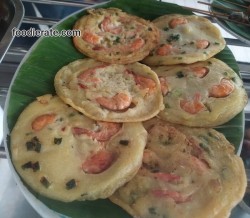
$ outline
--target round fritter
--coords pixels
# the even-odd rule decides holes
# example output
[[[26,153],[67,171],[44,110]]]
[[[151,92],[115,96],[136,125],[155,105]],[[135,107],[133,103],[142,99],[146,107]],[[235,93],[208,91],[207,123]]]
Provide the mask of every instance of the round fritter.
[[[170,122],[189,126],[206,127],[216,126],[224,123],[228,121],[244,109],[247,102],[247,94],[243,86],[243,82],[235,72],[227,65],[223,62],[214,58],[209,59],[209,60],[188,65],[163,66],[152,68],[158,75],[161,82],[165,109],[158,113],[160,117]]]
[[[100,122],[90,119],[69,106],[63,103],[59,97],[48,95],[44,95],[26,107],[20,116],[11,134],[11,151],[13,163],[17,171],[24,181],[33,189],[40,194],[48,197],[54,199],[67,202],[75,200],[93,200],[99,198],[106,198],[112,194],[115,190],[133,177],[141,165],[144,147],[146,143],[147,133],[141,123],[116,123]]]
[[[194,218],[228,217],[233,207],[243,198],[246,187],[246,176],[243,163],[240,157],[235,155],[233,147],[222,134],[210,128],[192,128],[181,126],[173,125],[165,121],[155,118],[148,121],[144,122],[144,126],[148,132],[148,141],[144,153],[142,166],[134,178],[120,188],[110,197],[111,201],[120,206],[134,217],[147,218],[155,218],[162,217],[175,218],[179,217]]]
[[[188,15],[172,14],[170,15],[165,15],[156,19],[152,22],[160,29],[160,42],[151,54],[142,61],[146,64],[158,66],[159,65],[168,65],[184,63],[188,64],[193,63],[199,61],[203,61],[213,56],[219,52],[224,49],[226,43],[217,27],[213,25],[210,21],[205,18],[193,15]]]
[[[82,36],[73,38],[73,42],[75,46],[79,51],[88,56],[97,60],[109,63],[126,64],[139,61],[146,57],[152,49],[156,46],[159,41],[159,30],[151,23],[143,19],[126,13],[116,8],[111,8],[105,9],[99,8],[101,9],[94,9],[88,10],[89,15],[85,15],[76,22],[73,29],[80,30]]]
[[[163,108],[162,97],[159,80],[156,74],[148,67],[139,63],[135,63],[126,65],[108,64],[91,59],[82,59],[73,62],[59,70],[55,77],[55,88],[58,95],[68,104],[93,119],[111,122],[130,122],[143,121],[153,117]]]

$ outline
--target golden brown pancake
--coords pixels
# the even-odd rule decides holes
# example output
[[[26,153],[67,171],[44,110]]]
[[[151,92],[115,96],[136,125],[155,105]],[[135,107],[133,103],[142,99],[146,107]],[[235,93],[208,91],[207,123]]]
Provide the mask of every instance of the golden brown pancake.
[[[215,26],[207,19],[199,16],[193,15],[170,14],[159,17],[152,22],[160,29],[160,42],[150,54],[150,55],[143,60],[144,63],[148,65],[152,65],[156,66],[161,65],[170,65],[183,63],[188,64],[193,63],[199,61],[203,61],[213,56],[219,52],[224,48],[226,43],[221,34],[218,28]]]
[[[231,210],[243,197],[246,186],[246,176],[243,162],[240,157],[236,156],[234,152],[234,148],[226,139],[222,134],[210,128],[192,128],[181,126],[173,125],[162,120],[155,118],[148,121],[144,122],[144,126],[147,130],[149,135],[143,158],[143,162],[142,166],[135,177],[115,192],[110,198],[112,202],[119,205],[134,217],[149,218],[167,217],[170,218],[182,217],[189,218],[197,218],[226,217],[230,214]]]
[[[89,14],[84,16],[77,21],[74,26],[74,29],[81,30],[81,36],[72,38],[75,46],[79,51],[88,56],[97,60],[109,63],[124,64],[133,63],[141,60],[148,55],[151,50],[156,46],[159,40],[159,31],[152,23],[136,16],[130,15],[116,8],[111,8],[105,9],[99,8],[101,9],[94,9],[88,10]]]
[[[47,197],[58,200],[67,202],[77,200],[94,200],[98,198],[106,198],[112,194],[115,190],[133,177],[141,165],[144,147],[145,147],[147,134],[141,123],[117,123],[99,122],[91,119],[65,104],[59,97],[46,95],[39,98],[26,107],[19,117],[11,134],[11,151],[13,163],[17,171],[24,181],[34,190],[38,193]]]
[[[209,60],[189,65],[185,65],[163,66],[152,68],[158,75],[161,82],[165,109],[158,114],[161,118],[170,122],[189,126],[210,127],[223,124],[231,119],[244,109],[248,98],[241,79],[230,67],[223,62],[214,58],[209,59]]]
[[[147,66],[139,63],[135,63],[126,65],[114,64],[108,64],[91,59],[81,59],[73,62],[59,70],[55,77],[55,88],[57,93],[63,100],[65,102],[92,119],[110,122],[132,122],[143,121],[153,117],[163,108],[162,97],[159,80],[156,74]]]

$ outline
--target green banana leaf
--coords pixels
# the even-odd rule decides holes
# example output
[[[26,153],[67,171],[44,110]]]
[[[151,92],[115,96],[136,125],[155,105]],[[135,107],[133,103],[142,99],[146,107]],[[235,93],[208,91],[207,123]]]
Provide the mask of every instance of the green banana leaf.
[[[238,24],[233,22],[227,21],[220,19],[218,19],[220,25],[230,32],[233,35],[237,38],[244,42],[248,44],[250,44],[250,26],[246,26],[241,24]],[[233,11],[221,8],[217,8],[216,6],[220,6],[229,8],[234,10],[235,9],[244,12],[246,11],[246,9],[237,5],[233,4],[234,3],[244,6],[248,6],[243,1],[237,0],[227,0],[227,2],[216,0],[214,0],[212,4],[211,11],[216,12],[218,12],[226,14],[229,14]],[[231,1],[232,3],[232,4],[230,3]]]
[[[34,45],[21,64],[13,80],[9,93],[9,97],[7,103],[7,124],[10,131],[11,131],[19,115],[22,111],[30,102],[34,101],[36,97],[48,93],[55,94],[53,83],[55,74],[60,68],[77,59],[85,57],[75,49],[72,43],[72,39],[68,37],[43,37]],[[59,213],[61,217],[92,218],[132,218],[124,210],[112,203],[107,199],[101,200],[80,202],[76,201],[70,203],[66,203],[50,199],[40,195],[32,190],[26,185],[29,190],[36,198],[42,202],[49,208]],[[171,13],[192,14],[190,11],[186,10],[179,6],[172,4],[151,0],[115,0],[95,7],[116,7],[121,9],[126,12],[151,20],[162,15]],[[225,125],[218,127],[218,131],[224,133],[227,138],[235,147],[236,152],[239,148],[243,137],[244,115],[242,112]],[[237,64],[230,50],[227,47],[215,56],[226,63],[237,72],[239,71]],[[77,19],[86,14],[85,9],[67,18],[58,24],[55,28],[59,30],[65,29],[66,30],[71,29]],[[10,144],[8,139],[7,149],[10,153]]]

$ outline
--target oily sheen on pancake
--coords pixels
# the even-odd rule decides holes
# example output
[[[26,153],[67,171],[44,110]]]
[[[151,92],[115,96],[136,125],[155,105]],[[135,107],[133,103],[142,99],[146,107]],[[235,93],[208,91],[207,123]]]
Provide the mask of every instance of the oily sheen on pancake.
[[[192,218],[224,218],[229,217],[232,208],[241,200],[244,195],[246,186],[246,176],[243,163],[241,158],[235,155],[233,147],[222,134],[210,128],[192,128],[170,124],[165,121],[155,118],[148,121],[144,122],[144,126],[147,130],[149,135],[143,158],[143,162],[142,166],[134,178],[119,189],[110,197],[111,201],[119,205],[134,217],[147,218],[155,218],[162,217],[175,218],[179,217]]]
[[[19,117],[11,134],[11,151],[13,163],[17,171],[24,181],[34,190],[38,193],[47,197],[58,200],[67,202],[77,200],[94,200],[98,198],[106,198],[112,194],[115,190],[133,177],[141,165],[143,152],[146,142],[147,133],[141,123],[115,123],[99,122],[89,118],[67,105],[57,96],[44,95],[26,107]]]
[[[162,16],[152,22],[160,29],[160,42],[150,54],[150,55],[143,60],[144,63],[148,65],[152,65],[156,66],[161,65],[170,65],[183,63],[188,64],[193,63],[199,61],[203,61],[211,57],[220,52],[224,48],[226,44],[218,28],[205,18],[199,16],[191,15],[170,14]]]
[[[214,58],[209,59],[209,60],[188,65],[163,66],[152,68],[158,75],[162,85],[164,103],[165,109],[158,114],[161,118],[170,122],[191,126],[208,127],[216,126],[227,122],[244,109],[247,102],[247,94],[243,86],[243,82],[235,72],[227,65],[223,62]]]
[[[162,97],[159,80],[156,74],[147,66],[137,62],[132,64],[125,65],[113,64],[108,64],[91,59],[81,59],[75,61],[60,69],[55,76],[55,88],[57,93],[63,100],[65,102],[92,119],[113,122],[132,122],[143,121],[153,117],[163,108]]]
[[[148,55],[151,50],[156,46],[159,41],[159,30],[150,22],[136,16],[130,15],[116,8],[111,8],[105,9],[101,8],[99,9],[94,9],[88,10],[89,14],[84,16],[77,21],[74,26],[74,29],[81,30],[81,36],[72,38],[74,45],[79,51],[88,56],[97,60],[109,63],[124,64],[133,63],[141,60]]]

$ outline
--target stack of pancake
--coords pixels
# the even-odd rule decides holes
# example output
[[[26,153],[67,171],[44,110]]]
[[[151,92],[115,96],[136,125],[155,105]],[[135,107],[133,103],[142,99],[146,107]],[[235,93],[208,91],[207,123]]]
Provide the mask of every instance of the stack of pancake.
[[[54,84],[57,96],[45,93],[25,108],[19,117],[11,135],[11,145],[12,159],[16,169],[25,182],[37,192],[50,198],[67,202],[78,200],[95,200],[101,198],[107,198],[124,209],[134,217],[148,218],[161,217],[228,217],[232,209],[243,197],[246,186],[246,176],[241,158],[235,155],[234,148],[222,134],[211,128],[226,123],[243,110],[247,102],[247,96],[241,79],[230,67],[213,56],[225,48],[225,42],[217,28],[208,20],[194,15],[190,16],[175,14],[162,16],[151,22],[124,12],[116,8],[100,9],[90,9],[88,14],[77,20],[73,28],[81,31],[81,37],[73,37],[73,46],[88,57],[73,62],[61,68],[56,74]]]

